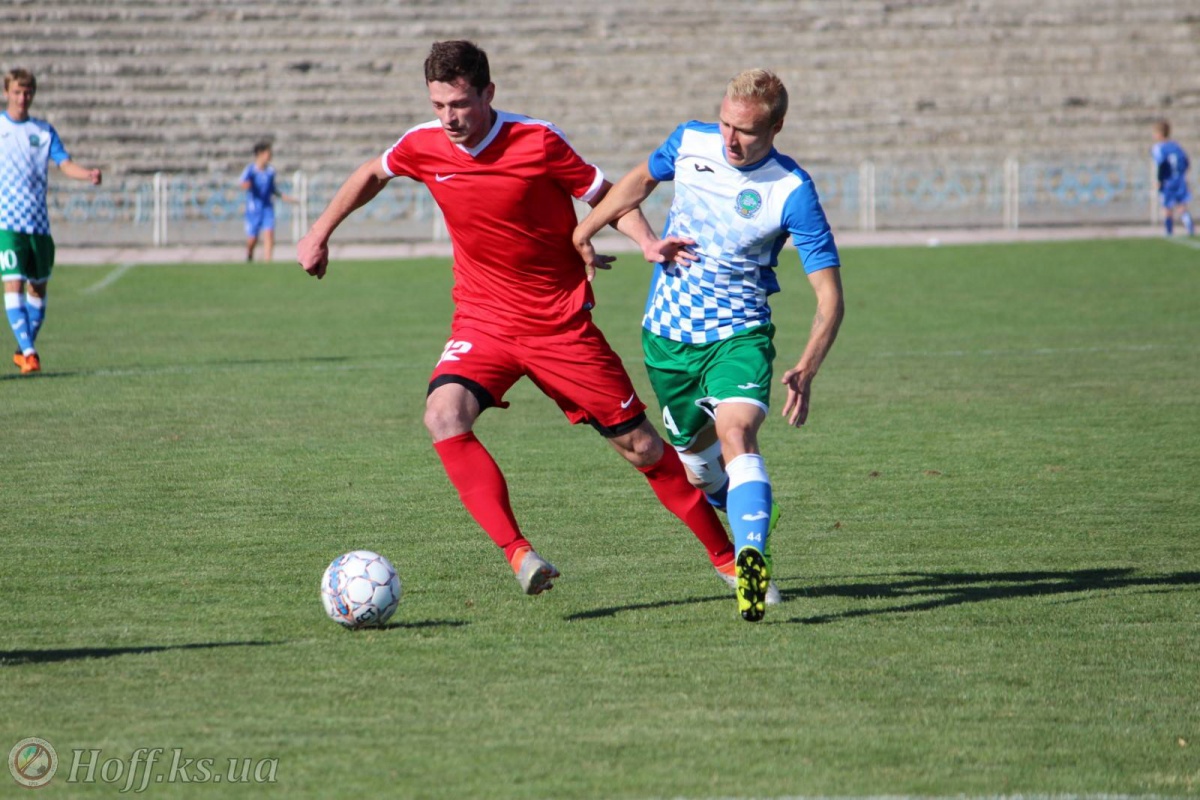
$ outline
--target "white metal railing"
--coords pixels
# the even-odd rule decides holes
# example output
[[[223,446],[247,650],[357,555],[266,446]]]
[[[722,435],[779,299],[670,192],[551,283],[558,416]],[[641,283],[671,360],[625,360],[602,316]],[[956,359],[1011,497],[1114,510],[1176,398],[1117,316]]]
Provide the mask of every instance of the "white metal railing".
[[[1020,213],[1020,168],[1019,161],[1013,157],[1009,157],[1004,164],[1004,190],[1003,227],[1007,229],[1017,229],[1019,225]]]
[[[919,165],[879,164],[868,160],[854,165],[818,165],[809,169],[834,228],[865,230],[934,227],[1022,227],[1069,224],[1136,224],[1159,221],[1155,176],[1148,158],[1106,157],[1073,160],[1011,157],[998,164]],[[49,194],[53,229],[59,243],[149,245],[234,243],[243,237],[244,194],[234,178],[158,173],[107,180],[100,188],[55,178]],[[440,211],[423,185],[398,179],[343,224],[339,237],[345,241],[444,241],[448,238]],[[297,202],[275,204],[279,236],[298,240],[332,197],[346,175],[297,171],[290,174],[279,188]],[[668,187],[661,187],[643,206],[653,225],[662,224],[672,194]]]

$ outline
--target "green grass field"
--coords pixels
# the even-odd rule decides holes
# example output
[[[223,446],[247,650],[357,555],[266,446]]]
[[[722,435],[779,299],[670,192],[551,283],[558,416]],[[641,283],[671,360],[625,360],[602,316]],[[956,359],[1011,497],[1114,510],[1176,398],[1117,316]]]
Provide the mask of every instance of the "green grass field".
[[[692,536],[656,504],[644,481],[585,426],[572,428],[527,381],[511,392],[512,409],[485,413],[476,431],[505,469],[526,534],[565,574],[553,593],[530,599],[457,501],[420,424],[426,379],[449,331],[448,261],[335,264],[320,283],[291,266],[57,267],[42,340],[43,374],[0,378],[6,420],[0,639],[0,751],[31,735],[49,739],[59,754],[59,774],[37,797],[117,794],[138,748],[162,748],[145,796],[700,798],[811,796],[1200,795],[1200,251],[1151,240],[844,251],[847,321],[817,383],[809,426],[795,432],[773,414],[761,438],[784,517],[773,542],[784,601],[760,625],[745,624]],[[320,574],[337,553],[375,548],[397,563],[406,593],[391,628],[348,633],[325,618],[316,593]],[[648,399],[637,329],[649,268],[628,257],[598,279],[598,318]],[[797,359],[811,321],[812,296],[789,250],[774,304],[781,366]],[[228,760],[274,761],[275,783],[229,782]],[[0,796],[30,796],[0,771]],[[195,760],[182,784],[171,757]]]

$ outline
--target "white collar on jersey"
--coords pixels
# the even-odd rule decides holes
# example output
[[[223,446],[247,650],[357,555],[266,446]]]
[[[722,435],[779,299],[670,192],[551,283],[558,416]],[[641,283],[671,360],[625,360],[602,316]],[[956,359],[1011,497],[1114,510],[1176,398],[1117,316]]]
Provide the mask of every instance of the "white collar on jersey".
[[[492,127],[486,136],[476,145],[472,148],[467,148],[460,144],[456,145],[459,149],[473,157],[478,156],[497,136],[502,126],[505,122],[516,118],[516,116],[503,111],[492,109],[495,114],[495,119]]]

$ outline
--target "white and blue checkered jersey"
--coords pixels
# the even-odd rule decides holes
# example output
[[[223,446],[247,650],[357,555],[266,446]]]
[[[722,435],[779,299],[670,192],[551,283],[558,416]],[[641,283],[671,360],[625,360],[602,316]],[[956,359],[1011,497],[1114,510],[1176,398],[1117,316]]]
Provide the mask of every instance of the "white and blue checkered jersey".
[[[60,164],[70,158],[53,127],[48,122],[30,117],[22,122],[13,121],[6,112],[0,112],[0,229],[18,233],[37,234],[49,234],[50,226],[46,200],[49,161]]]
[[[790,234],[807,273],[840,265],[834,238],[810,176],[790,158],[773,150],[762,161],[744,168],[733,167],[725,158],[723,140],[717,124],[692,121],[679,126],[649,158],[649,173],[658,181],[675,180],[675,194],[663,234],[692,238],[699,260],[686,267],[671,263],[657,266],[643,317],[643,328],[674,341],[696,344],[718,341],[770,321],[769,295],[780,290],[775,271],[779,253]]]

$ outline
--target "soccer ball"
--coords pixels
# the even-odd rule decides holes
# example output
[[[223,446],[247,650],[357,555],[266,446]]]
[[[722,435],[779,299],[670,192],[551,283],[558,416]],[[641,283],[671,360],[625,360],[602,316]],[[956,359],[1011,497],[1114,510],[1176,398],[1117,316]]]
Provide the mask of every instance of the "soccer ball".
[[[356,550],[335,558],[324,572],[321,584],[321,599],[327,615],[340,625],[353,629],[383,625],[394,613],[401,597],[401,583],[397,572],[388,559],[372,551]]]

